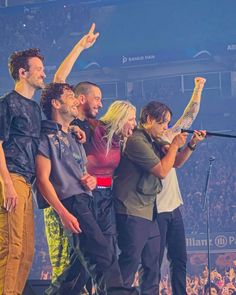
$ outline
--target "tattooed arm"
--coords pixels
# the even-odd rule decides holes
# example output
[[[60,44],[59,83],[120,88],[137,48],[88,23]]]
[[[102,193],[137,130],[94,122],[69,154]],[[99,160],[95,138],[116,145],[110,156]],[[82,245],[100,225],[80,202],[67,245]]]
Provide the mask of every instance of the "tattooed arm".
[[[181,132],[181,129],[186,129],[190,128],[198,113],[200,108],[201,96],[204,85],[206,81],[204,78],[200,77],[196,77],[195,80],[195,86],[193,91],[192,96],[189,102],[182,115],[179,119],[173,126],[173,127],[167,130],[164,135],[164,138],[169,141],[172,142],[174,136]]]

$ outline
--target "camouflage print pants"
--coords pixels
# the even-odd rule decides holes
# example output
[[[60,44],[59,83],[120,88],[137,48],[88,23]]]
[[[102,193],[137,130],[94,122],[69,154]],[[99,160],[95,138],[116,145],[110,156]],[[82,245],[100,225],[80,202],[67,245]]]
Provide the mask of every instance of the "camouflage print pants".
[[[50,259],[52,267],[52,283],[58,277],[69,264],[69,240],[58,215],[53,209],[54,208],[50,207],[44,210],[44,214],[45,228],[48,246]]]

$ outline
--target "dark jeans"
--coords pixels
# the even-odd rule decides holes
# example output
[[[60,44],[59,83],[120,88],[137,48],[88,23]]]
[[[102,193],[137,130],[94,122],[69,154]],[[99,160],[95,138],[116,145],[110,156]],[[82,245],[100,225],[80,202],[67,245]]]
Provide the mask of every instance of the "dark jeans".
[[[167,257],[170,263],[170,270],[172,290],[173,295],[186,295],[186,271],[187,257],[185,235],[184,226],[181,213],[179,208],[178,208],[171,212],[159,213],[157,219],[159,226],[161,237],[160,265],[161,265],[163,258],[165,247],[167,247]]]
[[[86,269],[92,277],[97,287],[97,294],[121,294],[119,295],[128,294],[132,294],[127,291],[122,289],[123,287],[123,282],[121,276],[117,259],[114,252],[110,250],[106,239],[97,223],[92,210],[92,200],[93,198],[85,194],[81,194],[69,198],[62,201],[63,205],[67,208],[70,213],[77,217],[81,227],[82,233],[78,235],[73,234],[73,243],[71,244],[73,249],[71,257],[71,263],[51,288],[49,288],[46,294],[66,294],[67,287],[71,288],[71,284],[76,284],[76,290],[73,288],[73,294],[70,290],[70,295],[77,294],[87,282],[87,276]]]
[[[140,284],[141,295],[150,295],[159,294],[159,262],[160,240],[160,234],[156,220],[152,221],[142,218],[128,215],[118,214],[116,216],[117,221],[118,241],[118,245],[121,251],[119,258],[119,263],[124,283],[126,287],[131,287],[134,280],[135,274],[138,269],[140,262],[142,266],[142,276]]]

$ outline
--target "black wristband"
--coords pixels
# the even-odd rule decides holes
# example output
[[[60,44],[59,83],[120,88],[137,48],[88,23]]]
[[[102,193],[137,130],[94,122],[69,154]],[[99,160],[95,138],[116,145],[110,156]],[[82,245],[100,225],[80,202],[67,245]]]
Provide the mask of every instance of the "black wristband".
[[[196,148],[196,144],[192,146],[190,143],[190,141],[187,145],[188,148],[192,151],[194,151]]]

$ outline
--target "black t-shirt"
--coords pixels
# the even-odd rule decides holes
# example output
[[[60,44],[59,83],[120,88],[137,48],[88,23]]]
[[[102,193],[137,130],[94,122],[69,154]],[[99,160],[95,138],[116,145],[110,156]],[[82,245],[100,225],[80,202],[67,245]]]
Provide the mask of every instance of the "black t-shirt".
[[[3,141],[3,147],[6,159],[7,166],[9,171],[21,175],[30,183],[33,181],[35,174],[35,155],[36,157],[39,142],[41,125],[41,111],[39,105],[34,101],[24,97],[15,91],[13,91],[0,98],[0,140]]]

